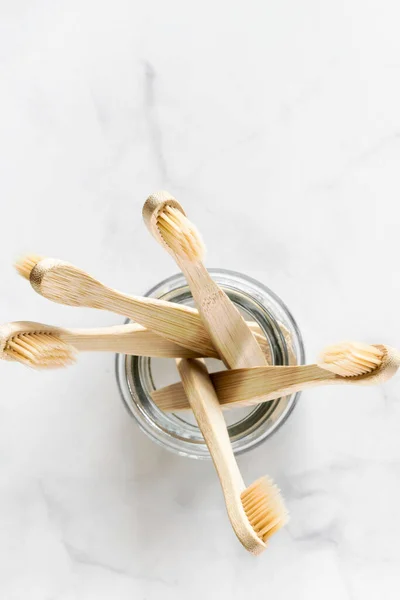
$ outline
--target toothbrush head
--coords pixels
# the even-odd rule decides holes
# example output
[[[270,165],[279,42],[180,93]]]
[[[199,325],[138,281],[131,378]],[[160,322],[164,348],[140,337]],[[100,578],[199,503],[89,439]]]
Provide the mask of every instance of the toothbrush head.
[[[357,342],[346,342],[327,347],[322,353],[318,363],[320,367],[343,377],[354,377],[369,374],[381,367],[385,353],[378,347]]]
[[[15,267],[19,274],[29,281],[31,273],[34,268],[44,257],[34,254],[29,254],[22,257],[15,262]]]
[[[154,194],[147,199],[143,208],[143,216],[146,224],[152,234],[168,251],[172,255],[188,261],[202,261],[205,254],[205,248],[201,237],[197,229],[186,216],[184,211],[180,204],[167,192],[161,191]]]
[[[49,331],[50,327],[42,330],[39,323],[37,331],[34,329],[33,324],[24,330],[23,324],[11,323],[0,327],[0,359],[15,361],[35,369],[46,369],[64,367],[69,365],[75,362],[75,348],[71,345],[66,343],[56,334]]]
[[[261,540],[266,543],[268,539],[288,522],[288,513],[285,507],[284,502],[279,489],[269,477],[262,477],[252,484],[241,493],[241,499],[243,508],[250,523],[256,533]]]

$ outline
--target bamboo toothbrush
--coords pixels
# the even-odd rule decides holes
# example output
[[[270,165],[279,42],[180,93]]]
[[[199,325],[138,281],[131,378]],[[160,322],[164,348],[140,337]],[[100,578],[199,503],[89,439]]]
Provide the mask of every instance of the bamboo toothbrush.
[[[143,216],[146,224],[153,237],[171,254],[186,277],[195,302],[208,333],[226,366],[232,368],[240,368],[267,365],[267,361],[260,347],[256,342],[252,333],[237,309],[225,293],[213,280],[203,264],[204,248],[202,241],[194,225],[188,220],[182,207],[168,192],[161,191],[154,194],[147,199],[143,208]]]
[[[318,362],[319,366],[343,377],[353,377],[373,372],[381,366],[385,353],[387,354],[389,349],[393,354],[397,351],[383,347],[369,345],[358,342],[345,342],[340,344],[330,346],[322,352]]]
[[[23,321],[10,323],[0,326],[0,359],[19,362],[34,368],[42,368],[65,367],[74,362],[76,351],[96,351],[113,352],[131,355],[172,358],[177,357],[195,357],[199,355],[192,351],[166,339],[152,331],[136,324],[127,324],[108,327],[88,329],[67,329],[34,322]]]
[[[347,343],[327,348],[321,357],[319,365],[279,366],[257,367],[212,373],[210,377],[216,391],[220,404],[227,408],[240,405],[245,406],[276,399],[301,390],[326,385],[344,384],[355,385],[371,385],[383,383],[395,375],[400,365],[400,354],[398,350],[382,345],[371,346],[354,343]],[[152,392],[152,398],[158,407],[168,413],[191,408],[183,384],[177,383]]]
[[[177,366],[192,409],[209,450],[221,484],[230,521],[234,531],[239,540],[248,551],[257,555],[265,550],[268,538],[284,526],[288,518],[286,510],[279,489],[269,478],[263,477],[246,488],[234,456],[229,436],[221,409],[214,389],[203,360],[195,359],[177,359]]]
[[[172,341],[193,351],[197,356],[219,357],[196,309],[187,306],[146,297],[140,297],[127,295],[106,286],[82,270],[66,262],[50,258],[42,258],[36,255],[27,255],[17,262],[15,266],[20,275],[29,280],[34,290],[43,296],[55,302],[66,305],[94,308],[106,310],[125,316]],[[265,350],[268,345],[261,333],[254,333],[256,338]]]

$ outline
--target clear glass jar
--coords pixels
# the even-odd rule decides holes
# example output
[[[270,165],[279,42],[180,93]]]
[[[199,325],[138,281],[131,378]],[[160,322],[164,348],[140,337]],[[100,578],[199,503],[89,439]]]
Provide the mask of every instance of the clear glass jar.
[[[210,458],[207,447],[191,412],[165,413],[159,410],[152,401],[150,393],[156,389],[179,380],[174,359],[160,359],[121,355],[116,356],[116,375],[122,398],[129,412],[136,420],[140,428],[154,441],[164,447],[181,455],[198,459]],[[247,320],[256,321],[263,331],[270,347],[272,365],[303,364],[305,359],[303,343],[299,329],[286,306],[271,290],[253,279],[235,272],[219,269],[209,269],[211,276],[227,294]],[[236,408],[224,411],[234,452],[238,454],[255,447],[265,440],[283,424],[295,406],[300,392],[289,396],[251,407]],[[177,274],[163,281],[150,290],[146,296],[194,306],[191,294],[183,274]],[[224,368],[222,362],[206,359],[210,369],[217,370]],[[218,369],[212,368],[218,362]]]

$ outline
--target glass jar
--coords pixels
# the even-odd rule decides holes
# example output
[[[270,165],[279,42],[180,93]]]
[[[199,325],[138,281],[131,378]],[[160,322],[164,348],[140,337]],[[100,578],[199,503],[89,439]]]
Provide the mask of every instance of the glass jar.
[[[199,459],[210,458],[209,452],[191,411],[164,414],[153,402],[150,394],[154,390],[179,380],[174,359],[139,357],[119,354],[116,358],[116,376],[122,398],[129,412],[135,419],[142,430],[154,441],[162,446],[183,456]],[[286,306],[271,290],[253,279],[235,272],[219,269],[209,269],[210,274],[238,308],[246,320],[256,321],[266,336],[271,354],[270,365],[304,364],[305,355],[300,331]],[[251,407],[239,407],[224,411],[234,452],[238,454],[255,447],[265,440],[283,424],[293,409],[300,395],[300,392]],[[150,290],[146,296],[193,306],[193,300],[185,278],[182,274],[177,274],[163,281]],[[205,359],[210,370],[219,370],[225,367],[222,362],[211,359]],[[218,363],[217,369],[213,368]]]

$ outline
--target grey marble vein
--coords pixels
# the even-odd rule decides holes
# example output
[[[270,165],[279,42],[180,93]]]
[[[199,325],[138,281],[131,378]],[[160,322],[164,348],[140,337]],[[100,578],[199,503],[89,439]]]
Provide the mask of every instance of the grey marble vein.
[[[144,63],[144,112],[151,146],[158,172],[158,177],[166,184],[169,180],[168,176],[167,165],[163,149],[163,145],[162,132],[159,119],[157,112],[157,74],[155,68],[147,59]]]

